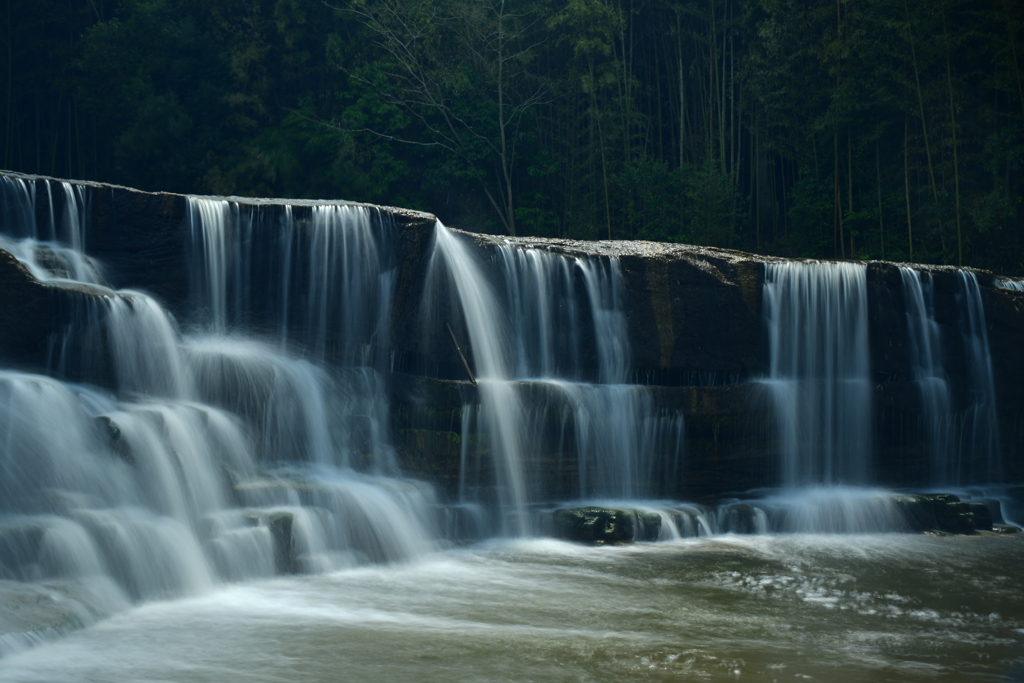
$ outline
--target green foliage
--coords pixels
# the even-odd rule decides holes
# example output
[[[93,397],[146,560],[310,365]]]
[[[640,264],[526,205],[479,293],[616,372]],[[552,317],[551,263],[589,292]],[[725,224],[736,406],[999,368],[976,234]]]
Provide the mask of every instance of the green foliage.
[[[859,0],[632,0],[303,0],[11,0],[0,37],[6,100],[0,111],[4,166],[18,170],[112,181],[152,189],[205,193],[344,198],[433,210],[446,222],[474,230],[596,239],[610,237],[681,241],[808,257],[891,258],[974,264],[1017,274],[1024,265],[1024,4],[1010,0]]]
[[[682,168],[672,168],[665,162],[647,157],[641,157],[633,162],[622,172],[614,177],[621,194],[625,224],[629,233],[639,239],[659,241],[683,241],[687,225],[684,210],[687,189]]]

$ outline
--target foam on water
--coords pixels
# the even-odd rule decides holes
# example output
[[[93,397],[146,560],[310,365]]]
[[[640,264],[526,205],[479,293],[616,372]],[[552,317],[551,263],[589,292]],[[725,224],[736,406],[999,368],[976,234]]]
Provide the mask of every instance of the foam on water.
[[[1008,674],[1019,657],[1024,611],[1009,560],[1014,554],[1012,538],[961,542],[916,535],[897,545],[882,535],[796,536],[726,536],[646,546],[592,548],[542,539],[525,539],[444,553],[407,565],[353,569],[316,577],[288,578],[229,587],[188,600],[148,604],[53,644],[6,659],[1,675],[8,680],[138,679],[167,678],[212,681],[230,677],[273,681],[358,679],[444,681],[469,673],[482,681],[575,678],[612,682],[640,675],[665,680],[718,680],[753,679],[832,680],[838,667],[846,680],[867,681],[888,677],[923,682],[939,675],[956,681]],[[983,578],[972,573],[981,566],[989,567]]]

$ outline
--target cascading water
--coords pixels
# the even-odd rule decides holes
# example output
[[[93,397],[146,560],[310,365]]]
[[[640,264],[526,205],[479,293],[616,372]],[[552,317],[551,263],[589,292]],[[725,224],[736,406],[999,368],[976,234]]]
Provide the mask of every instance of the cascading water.
[[[511,376],[509,360],[510,350],[504,347],[508,338],[502,319],[498,316],[499,308],[495,294],[467,249],[450,231],[439,224],[435,230],[435,251],[429,266],[431,272],[440,267],[437,261],[442,260],[454,282],[465,318],[476,368],[477,383],[480,394],[482,419],[486,422],[500,478],[498,483],[503,531],[524,536],[531,528],[527,512],[527,488],[523,449],[523,407],[516,389],[508,381]]]
[[[189,198],[193,246],[193,282],[199,310],[210,312],[209,325],[222,339],[189,344],[195,362],[203,366],[224,366],[212,375],[213,381],[201,379],[211,399],[222,404],[238,394],[230,382],[274,387],[261,389],[253,406],[237,408],[248,413],[262,411],[263,441],[277,441],[283,449],[306,443],[305,452],[312,462],[335,462],[348,466],[361,462],[379,473],[397,471],[387,433],[388,411],[382,378],[370,364],[388,334],[395,277],[394,255],[390,253],[393,224],[375,209],[350,205],[315,205],[305,208],[301,219],[290,205],[277,214],[223,199]],[[291,359],[258,345],[232,342],[222,338],[230,330],[262,329],[267,337],[279,339],[283,350],[306,356],[307,361]],[[331,424],[331,437],[312,438],[327,425]],[[295,412],[304,397],[311,402],[305,414]],[[320,366],[327,356],[332,360],[331,372]]]
[[[37,182],[0,175],[0,218],[4,227],[0,237],[0,248],[12,253],[38,280],[65,280],[95,284],[103,283],[102,274],[95,264],[84,256],[82,249],[88,196],[82,187],[65,182],[59,183],[56,204],[54,198],[56,183],[45,181],[37,183],[45,189],[47,210],[43,221],[37,221],[36,198]]]
[[[233,323],[256,315],[245,309],[261,263],[250,261],[263,217],[250,215],[249,232],[240,237],[229,217],[242,213],[223,200],[193,199],[194,251],[205,260],[196,267],[198,296],[206,304],[208,327],[182,340],[173,319],[151,298],[141,292],[112,290],[101,284],[100,271],[81,251],[83,192],[48,182],[3,179],[5,230],[0,246],[14,254],[38,279],[56,286],[67,284],[76,307],[63,334],[52,342],[53,374],[110,387],[106,390],[0,369],[0,578],[60,584],[76,615],[66,623],[69,628],[120,609],[131,602],[201,592],[216,582],[406,558],[431,550],[435,538],[432,488],[399,478],[387,434],[386,404],[380,379],[371,368],[350,364],[333,371],[242,336]],[[326,354],[328,333],[342,332],[341,357],[365,356],[367,341],[382,333],[384,315],[375,307],[388,299],[390,276],[368,257],[369,221],[350,206],[313,207],[310,222],[285,233],[326,260],[306,270],[276,263],[288,283],[274,311],[301,313],[295,347],[310,349],[314,359]],[[46,186],[48,211],[37,214],[39,186]],[[278,330],[292,349],[286,318]],[[374,297],[359,289],[366,281],[376,288]],[[18,643],[4,642],[0,649],[18,648]]]
[[[867,484],[869,479],[871,447],[871,392],[868,345],[866,267],[860,264],[819,262],[767,263],[763,299],[769,337],[770,376],[767,381],[776,412],[782,461],[782,483],[788,487],[827,484]]]
[[[578,498],[627,499],[650,496],[662,473],[653,471],[653,465],[663,453],[677,469],[683,442],[683,417],[678,413],[659,409],[644,387],[627,383],[629,372],[629,346],[622,295],[622,277],[617,260],[567,256],[512,242],[495,245],[494,257],[501,276],[497,287],[491,285],[468,248],[454,234],[439,224],[435,231],[435,251],[431,261],[431,282],[436,283],[442,263],[453,283],[469,334],[469,345],[476,364],[481,403],[480,414],[499,460],[501,504],[521,521],[537,482],[530,482],[523,446],[551,439],[551,424],[559,425],[556,451],[572,453],[578,479],[570,494]],[[511,531],[523,532],[525,525],[519,521]]]
[[[995,283],[997,287],[1013,291],[1024,291],[1024,280],[1008,278],[1004,278],[1000,279],[997,279]]]
[[[952,410],[949,383],[943,367],[941,333],[934,313],[933,280],[931,273],[917,271],[907,267],[900,267],[906,313],[910,358],[910,376],[917,386],[921,402],[924,424],[931,456],[931,477],[934,484],[957,483],[952,459],[954,435],[951,417]]]
[[[1001,475],[1000,444],[994,379],[983,305],[977,278],[973,272],[960,270],[958,274],[960,305],[960,326],[964,344],[968,375],[968,406],[962,427],[959,461],[957,465],[957,483],[997,481]],[[969,459],[973,462],[982,462],[981,471],[969,471],[964,463]]]
[[[318,204],[303,206],[244,205],[229,200],[193,197],[188,199],[193,249],[192,279],[197,309],[205,313],[205,324],[218,333],[233,329],[256,329],[278,336],[286,349],[291,341],[298,344],[297,351],[320,361],[329,356],[347,364],[364,365],[370,363],[373,349],[387,344],[396,268],[393,221],[375,208],[353,205]]]

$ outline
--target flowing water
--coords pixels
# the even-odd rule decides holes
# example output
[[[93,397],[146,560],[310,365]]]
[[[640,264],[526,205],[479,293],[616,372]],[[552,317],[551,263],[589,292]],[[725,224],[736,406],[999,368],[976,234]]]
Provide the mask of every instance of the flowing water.
[[[617,259],[561,254],[508,241],[497,242],[491,248],[499,282],[491,283],[478,259],[455,233],[438,224],[429,280],[436,289],[444,284],[442,272],[453,282],[458,304],[466,323],[481,397],[481,414],[502,463],[502,490],[507,492],[503,505],[514,509],[514,519],[523,520],[531,489],[537,487],[524,467],[524,449],[541,442],[552,421],[559,424],[558,452],[569,451],[577,455],[578,477],[571,497],[629,499],[650,496],[662,473],[654,470],[655,461],[677,463],[684,450],[684,421],[681,411],[659,407],[644,386],[630,382],[630,353],[621,269]],[[529,388],[542,395],[544,400],[525,401],[522,394]],[[427,291],[427,310],[438,294]],[[522,534],[529,526],[519,522],[516,530]],[[593,339],[593,348],[586,348],[584,339]]]
[[[935,319],[933,289],[933,279],[930,273],[917,271],[907,267],[900,267],[906,311],[910,358],[910,374],[919,391],[932,463],[932,479],[935,484],[958,483],[952,459],[955,432],[953,428],[950,388],[943,365],[942,339],[939,326]]]
[[[770,375],[767,384],[773,397],[779,427],[783,467],[783,484],[788,487],[818,484],[866,484],[869,480],[871,445],[871,389],[868,344],[866,267],[858,263],[767,263],[763,297],[769,335]]]
[[[973,272],[959,270],[957,274],[960,286],[961,310],[960,322],[966,356],[969,382],[968,395],[968,409],[964,419],[960,446],[961,458],[958,469],[960,478],[969,481],[997,481],[1001,474],[1001,450],[999,439],[994,378],[986,328],[984,310],[977,278]],[[980,471],[973,471],[963,464],[967,455],[975,456],[979,454],[983,456]]]
[[[592,548],[542,540],[506,542],[441,553],[409,563],[234,585],[190,599],[147,604],[53,643],[6,659],[0,665],[1,681],[449,681],[815,681],[878,682],[1019,680],[1024,673],[1024,597],[1020,589],[1019,564],[1024,538],[936,538],[925,536],[795,536],[735,536],[616,548]]]
[[[511,239],[480,242],[436,226],[421,323],[461,330],[476,374],[479,403],[462,406],[458,499],[446,508],[431,485],[404,477],[392,442],[386,375],[399,261],[394,222],[375,208],[338,203],[282,205],[190,197],[191,306],[180,322],[144,291],[111,289],[103,265],[89,258],[88,187],[0,176],[0,248],[12,253],[40,282],[70,288],[67,325],[50,342],[48,375],[0,370],[0,681],[566,680],[998,680],[1024,676],[1024,600],[1019,575],[1024,538],[910,536],[890,494],[870,488],[871,412],[864,267],[856,264],[798,263],[767,266],[764,301],[771,348],[770,388],[778,418],[784,488],[706,504],[654,499],[685,458],[686,423],[677,407],[664,407],[633,376],[622,268],[617,258],[549,250]],[[597,549],[544,539],[546,500],[527,458],[539,442],[578,462],[566,499],[633,507],[661,519],[659,542]],[[986,453],[987,470],[963,478],[964,485],[998,475],[993,376],[978,285],[972,273],[960,273],[961,332],[971,386],[958,449]],[[944,380],[926,277],[908,270],[903,275],[916,383],[941,387]],[[481,456],[468,448],[470,434],[483,434],[497,480],[496,510],[469,494]],[[452,510],[472,511],[480,544],[457,548],[445,533]],[[953,449],[934,456],[939,473],[956,467]]]
[[[3,243],[41,282],[70,287],[68,325],[50,341],[52,377],[0,369],[0,598],[15,606],[28,595],[11,581],[33,582],[44,615],[23,625],[14,611],[0,615],[0,655],[120,611],[132,603],[202,594],[225,582],[408,559],[437,548],[437,501],[430,485],[401,478],[388,437],[387,408],[380,376],[372,367],[351,359],[365,358],[370,336],[383,334],[376,303],[390,296],[389,276],[372,256],[369,209],[346,206],[316,207],[296,248],[312,251],[302,268],[282,263],[281,307],[297,313],[306,344],[292,346],[284,321],[263,339],[238,330],[259,315],[264,301],[252,301],[251,265],[240,252],[259,246],[258,231],[287,236],[226,200],[192,199],[198,323],[183,335],[173,317],[144,292],[112,289],[102,282],[100,269],[83,252],[82,192],[65,184],[4,179],[5,208],[16,215]],[[324,365],[328,326],[344,341],[330,350],[339,363]],[[350,306],[329,282],[341,275],[356,303]],[[40,186],[50,199],[43,216],[34,215]],[[289,285],[304,290],[298,302],[289,297]],[[72,376],[91,385],[60,381]]]

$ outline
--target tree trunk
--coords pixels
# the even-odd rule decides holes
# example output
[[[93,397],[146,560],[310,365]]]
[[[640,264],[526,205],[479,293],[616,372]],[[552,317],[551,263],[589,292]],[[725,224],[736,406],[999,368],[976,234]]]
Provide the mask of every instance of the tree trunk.
[[[954,166],[955,205],[957,232],[958,266],[963,266],[963,249],[961,219],[959,171],[958,160],[958,149],[955,112],[949,55],[948,34],[946,34],[946,55],[947,81],[951,123],[953,156]],[[945,17],[943,17],[944,32],[945,34]]]
[[[923,97],[921,85],[915,45],[907,0],[904,0],[905,9],[907,20],[907,28],[912,54],[912,62],[914,71],[917,97],[919,106],[919,115],[921,120],[930,180],[934,200],[938,203],[937,187],[933,167],[932,158],[923,102]]]
[[[913,261],[913,237],[909,183],[909,163],[908,158],[909,144],[908,140],[909,134],[909,122],[905,116],[904,158],[905,193],[908,237],[908,249],[909,253],[908,260]]]
[[[880,166],[880,158],[879,143],[876,138],[876,181],[880,238],[880,256],[883,261],[885,258],[885,236],[883,216],[882,197]]]

